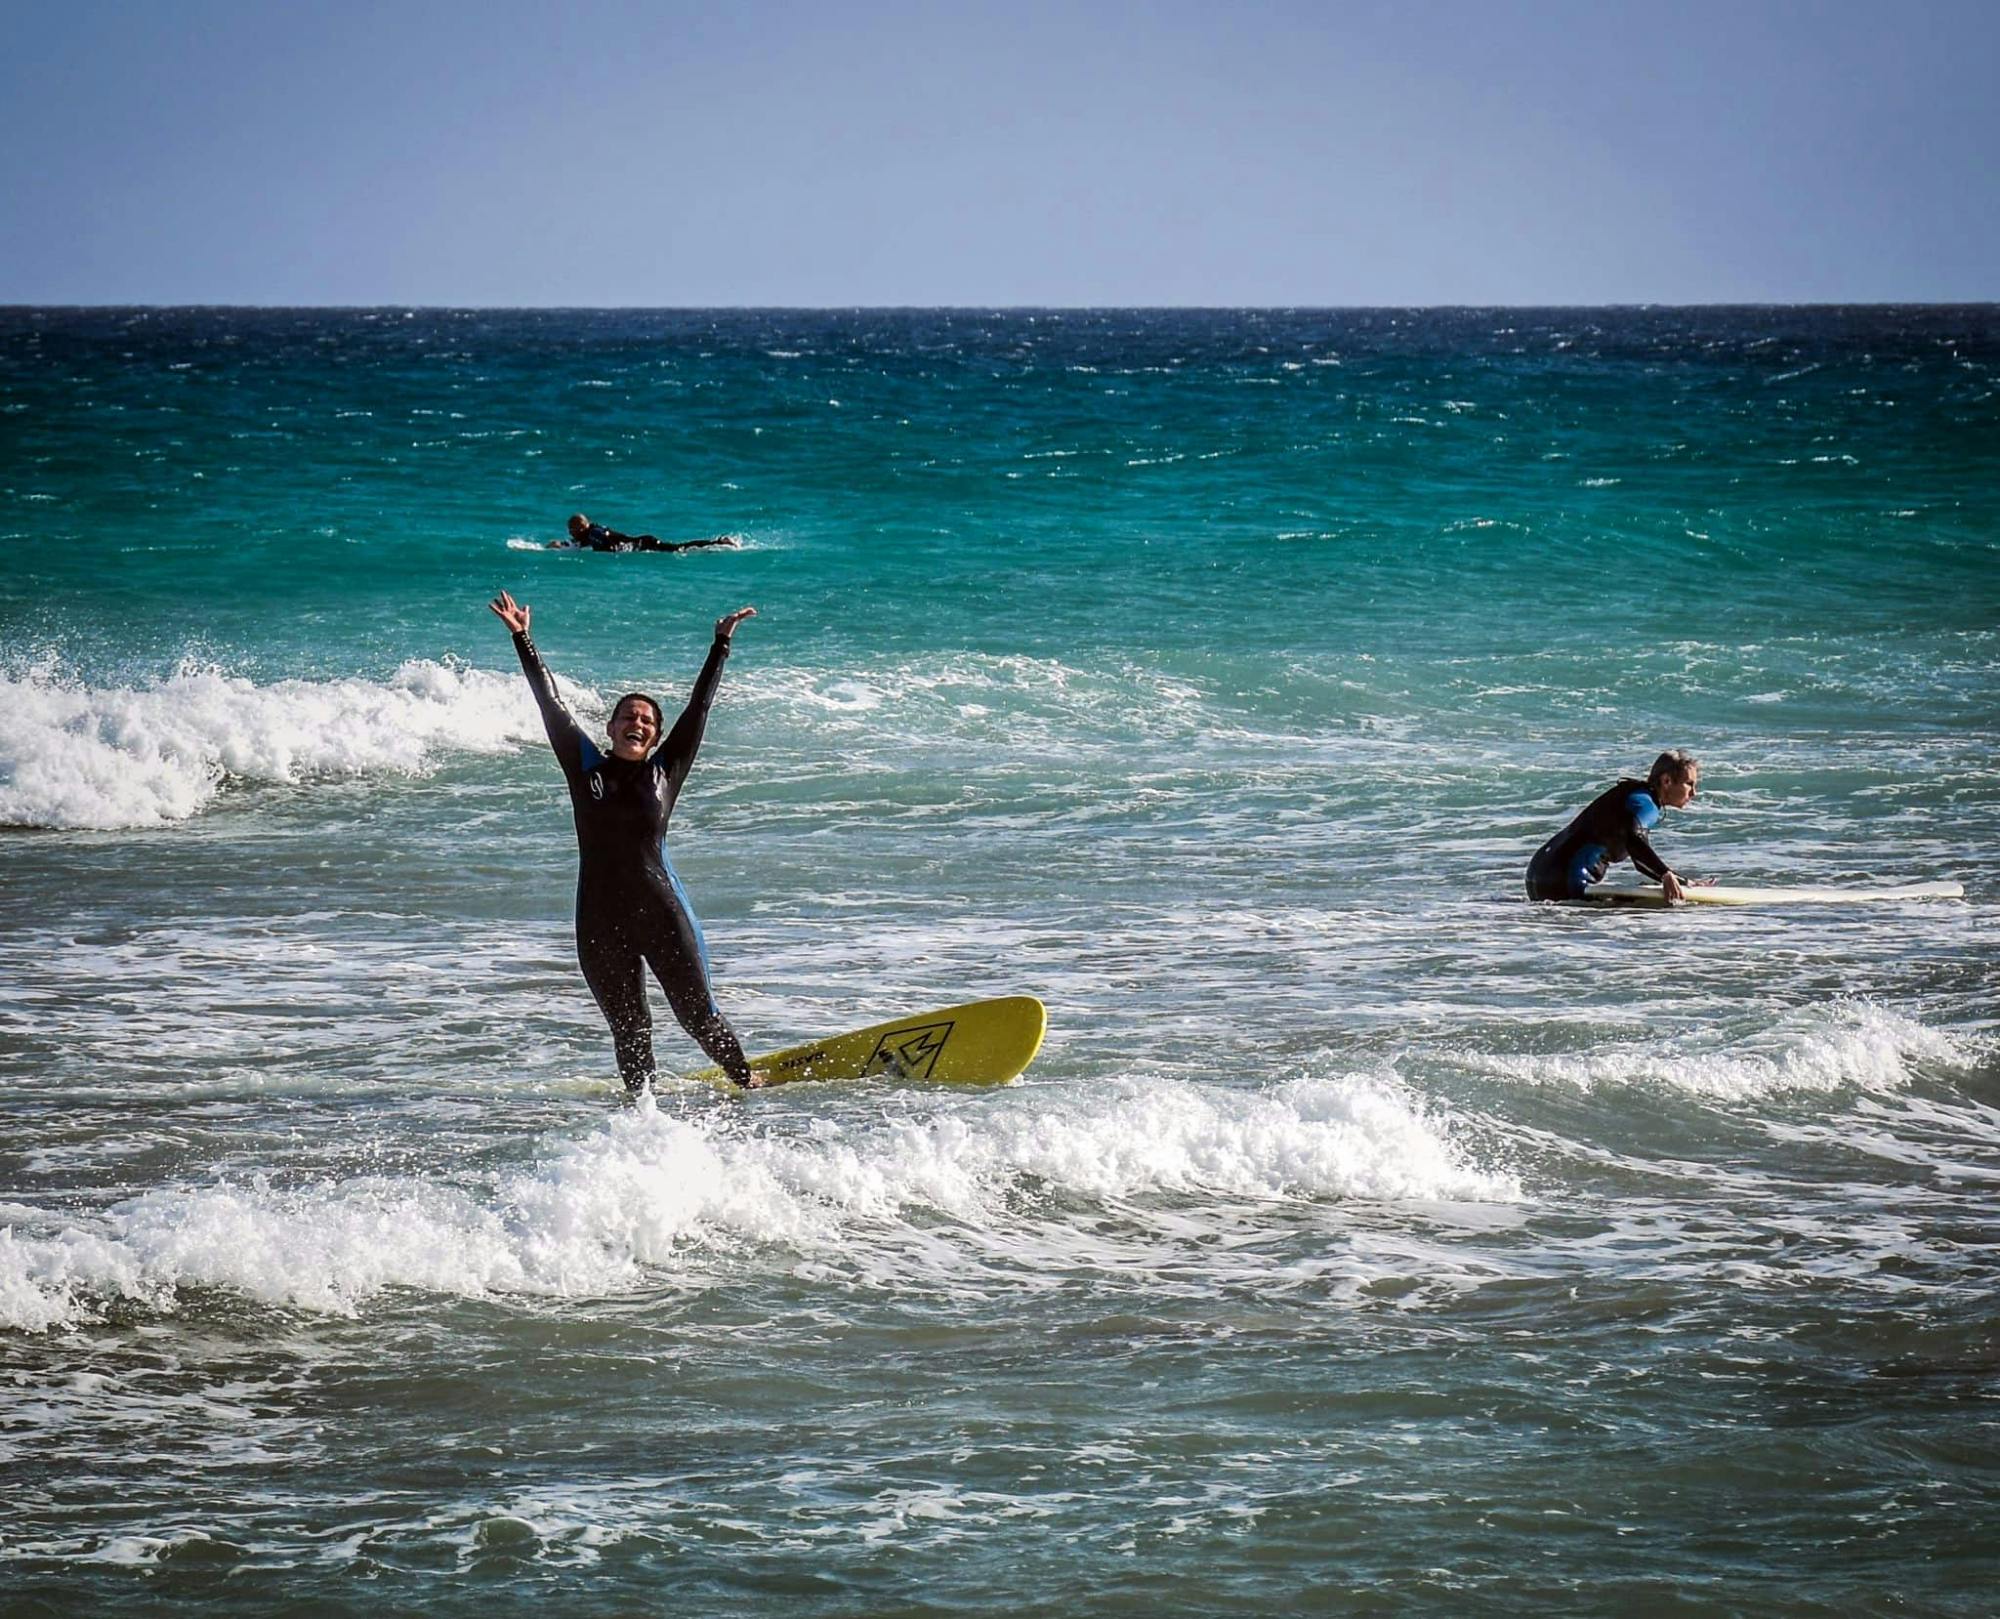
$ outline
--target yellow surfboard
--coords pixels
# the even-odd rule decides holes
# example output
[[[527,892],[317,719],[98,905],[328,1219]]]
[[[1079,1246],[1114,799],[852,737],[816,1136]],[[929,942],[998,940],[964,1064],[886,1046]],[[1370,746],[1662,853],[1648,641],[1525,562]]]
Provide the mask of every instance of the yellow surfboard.
[[[940,1010],[916,1014],[750,1059],[753,1068],[769,1075],[768,1085],[813,1081],[840,1081],[882,1076],[933,1083],[998,1084],[1015,1078],[1031,1063],[1042,1041],[1046,1025],[1046,1009],[1036,997],[1018,996],[977,1001]],[[686,1077],[737,1094],[744,1094],[719,1068],[707,1068]]]

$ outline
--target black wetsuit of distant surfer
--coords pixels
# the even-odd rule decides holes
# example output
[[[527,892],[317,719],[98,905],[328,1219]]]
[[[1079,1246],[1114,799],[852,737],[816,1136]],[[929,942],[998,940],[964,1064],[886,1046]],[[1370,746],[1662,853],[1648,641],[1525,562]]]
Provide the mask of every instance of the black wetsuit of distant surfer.
[[[1660,882],[1670,869],[1651,846],[1646,834],[1658,823],[1662,810],[1648,782],[1626,778],[1599,796],[1535,853],[1525,877],[1529,899],[1555,901],[1583,898],[1588,885],[1601,881],[1610,865],[1629,859],[1643,875]]]
[[[555,542],[555,548],[584,548],[599,552],[623,553],[653,551],[676,552],[705,547],[735,548],[739,543],[733,535],[726,535],[681,542],[666,542],[651,534],[631,536],[596,523],[588,523],[572,540]]]
[[[570,791],[580,855],[576,908],[578,962],[613,1035],[619,1068],[628,1090],[640,1091],[655,1074],[643,966],[651,966],[679,1023],[735,1082],[748,1085],[752,1073],[737,1037],[715,1004],[710,987],[705,940],[664,847],[666,825],[697,752],[731,643],[726,635],[716,636],[684,710],[658,747],[642,761],[628,761],[605,753],[580,727],[557,696],[551,675],[526,633],[512,637]]]

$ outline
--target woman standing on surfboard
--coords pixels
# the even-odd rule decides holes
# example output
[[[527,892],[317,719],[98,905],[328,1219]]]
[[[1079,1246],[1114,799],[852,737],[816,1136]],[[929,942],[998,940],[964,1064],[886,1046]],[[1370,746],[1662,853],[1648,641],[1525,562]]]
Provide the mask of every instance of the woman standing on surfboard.
[[[1653,849],[1647,836],[1666,808],[1683,808],[1697,793],[1700,764],[1688,751],[1677,749],[1660,754],[1645,781],[1623,779],[1583,809],[1565,829],[1547,841],[1534,855],[1525,878],[1530,900],[1581,900],[1590,884],[1601,881],[1610,865],[1630,859],[1642,874],[1659,882],[1669,903],[1683,898],[1683,882]]]
[[[655,1068],[643,968],[652,968],[679,1023],[739,1086],[758,1084],[735,1034],[714,1003],[703,935],[665,850],[664,830],[693,763],[737,625],[757,611],[747,606],[716,621],[713,643],[683,711],[662,741],[663,713],[656,699],[636,691],[618,699],[609,722],[608,754],[586,734],[557,696],[552,676],[529,638],[530,609],[502,591],[488,606],[507,625],[569,787],[580,854],[576,912],[578,962],[613,1036],[620,1073],[629,1092],[638,1092],[654,1080]]]

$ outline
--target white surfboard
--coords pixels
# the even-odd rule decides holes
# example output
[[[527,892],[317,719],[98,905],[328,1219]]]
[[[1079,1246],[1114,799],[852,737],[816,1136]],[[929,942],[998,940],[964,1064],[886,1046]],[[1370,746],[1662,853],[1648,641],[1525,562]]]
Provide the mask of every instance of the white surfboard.
[[[1942,881],[1876,888],[1802,887],[1690,886],[1684,889],[1685,902],[1697,905],[1750,906],[1828,905],[1886,901],[1926,901],[1964,898],[1963,886],[1956,882]],[[1629,887],[1599,887],[1586,892],[1583,903],[1620,907],[1665,908],[1669,903],[1658,884]]]

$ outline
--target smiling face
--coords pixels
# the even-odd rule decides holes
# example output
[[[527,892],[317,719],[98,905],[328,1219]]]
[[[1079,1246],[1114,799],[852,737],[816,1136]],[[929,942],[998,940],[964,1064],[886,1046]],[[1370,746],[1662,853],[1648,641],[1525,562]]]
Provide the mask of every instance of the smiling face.
[[[661,729],[659,712],[651,700],[641,695],[633,694],[621,699],[614,711],[609,726],[613,756],[631,762],[636,762],[645,758],[657,743]]]

